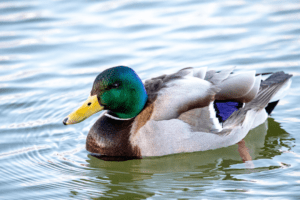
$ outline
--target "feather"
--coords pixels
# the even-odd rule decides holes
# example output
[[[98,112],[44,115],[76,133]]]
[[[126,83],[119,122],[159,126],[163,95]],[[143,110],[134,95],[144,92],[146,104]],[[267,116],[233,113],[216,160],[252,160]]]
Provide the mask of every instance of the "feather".
[[[216,99],[220,100],[224,100],[237,99],[242,97],[246,95],[253,87],[255,83],[255,71],[251,71],[251,72],[242,73],[240,74],[232,75],[225,80],[221,82],[222,83],[218,86],[222,89],[221,90],[216,96]]]
[[[201,67],[203,68],[198,68],[193,70],[193,76],[196,77],[201,78],[199,79],[204,79],[206,75],[207,69],[207,67]]]

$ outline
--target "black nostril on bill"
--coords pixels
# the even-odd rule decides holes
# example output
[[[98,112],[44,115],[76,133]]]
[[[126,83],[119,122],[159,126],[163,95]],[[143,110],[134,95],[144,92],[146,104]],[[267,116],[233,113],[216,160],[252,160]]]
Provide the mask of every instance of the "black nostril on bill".
[[[63,120],[63,124],[66,125],[67,125],[68,118],[66,118]]]

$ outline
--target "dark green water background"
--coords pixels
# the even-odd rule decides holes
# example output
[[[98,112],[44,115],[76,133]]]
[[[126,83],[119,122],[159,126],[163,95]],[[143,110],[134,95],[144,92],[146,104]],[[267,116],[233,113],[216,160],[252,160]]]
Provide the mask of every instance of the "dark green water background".
[[[65,0],[45,1],[11,1],[0,1],[0,199],[89,199],[93,198],[138,199],[191,199],[300,199],[300,124],[300,1],[195,1],[152,1],[148,0],[114,1],[87,0],[69,1]],[[254,69],[258,72],[284,71],[294,75],[290,92],[279,104],[267,122],[250,132],[245,139],[255,166],[250,168],[241,158],[237,150],[237,145],[211,151],[189,153],[120,162],[103,161],[93,157],[85,149],[85,141],[87,133],[100,114],[94,116],[77,125],[63,126],[62,119],[80,104],[88,96],[95,77],[104,69],[117,65],[126,65],[131,67],[144,79],[165,73],[171,73],[181,68],[190,66],[195,67],[207,66],[217,70],[233,66],[237,66],[237,71]]]

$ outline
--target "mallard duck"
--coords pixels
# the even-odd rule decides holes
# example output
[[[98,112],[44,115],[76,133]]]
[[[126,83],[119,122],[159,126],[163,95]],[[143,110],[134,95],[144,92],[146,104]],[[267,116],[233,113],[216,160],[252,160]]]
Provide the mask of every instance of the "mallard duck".
[[[96,77],[90,95],[81,107],[66,117],[62,122],[66,125],[79,123],[94,114],[102,110],[105,110],[89,131],[86,142],[86,149],[92,153],[107,156],[143,157],[148,156],[160,156],[178,153],[210,150],[234,145],[243,139],[251,129],[263,123],[290,86],[292,75],[281,72],[262,74],[256,74],[255,70],[242,73],[233,73],[234,68],[226,69],[221,71],[207,70],[207,68],[185,68],[173,74],[161,76],[147,80],[143,83],[133,69],[125,66],[118,66],[105,70]],[[265,75],[270,76],[264,80]]]

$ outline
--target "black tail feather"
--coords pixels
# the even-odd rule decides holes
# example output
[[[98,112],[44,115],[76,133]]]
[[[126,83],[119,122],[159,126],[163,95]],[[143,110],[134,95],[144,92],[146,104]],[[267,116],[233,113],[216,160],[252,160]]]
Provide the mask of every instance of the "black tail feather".
[[[278,99],[278,101],[270,102],[267,106],[266,108],[265,106],[265,109],[269,116],[271,114],[274,109],[277,105],[279,101]]]

